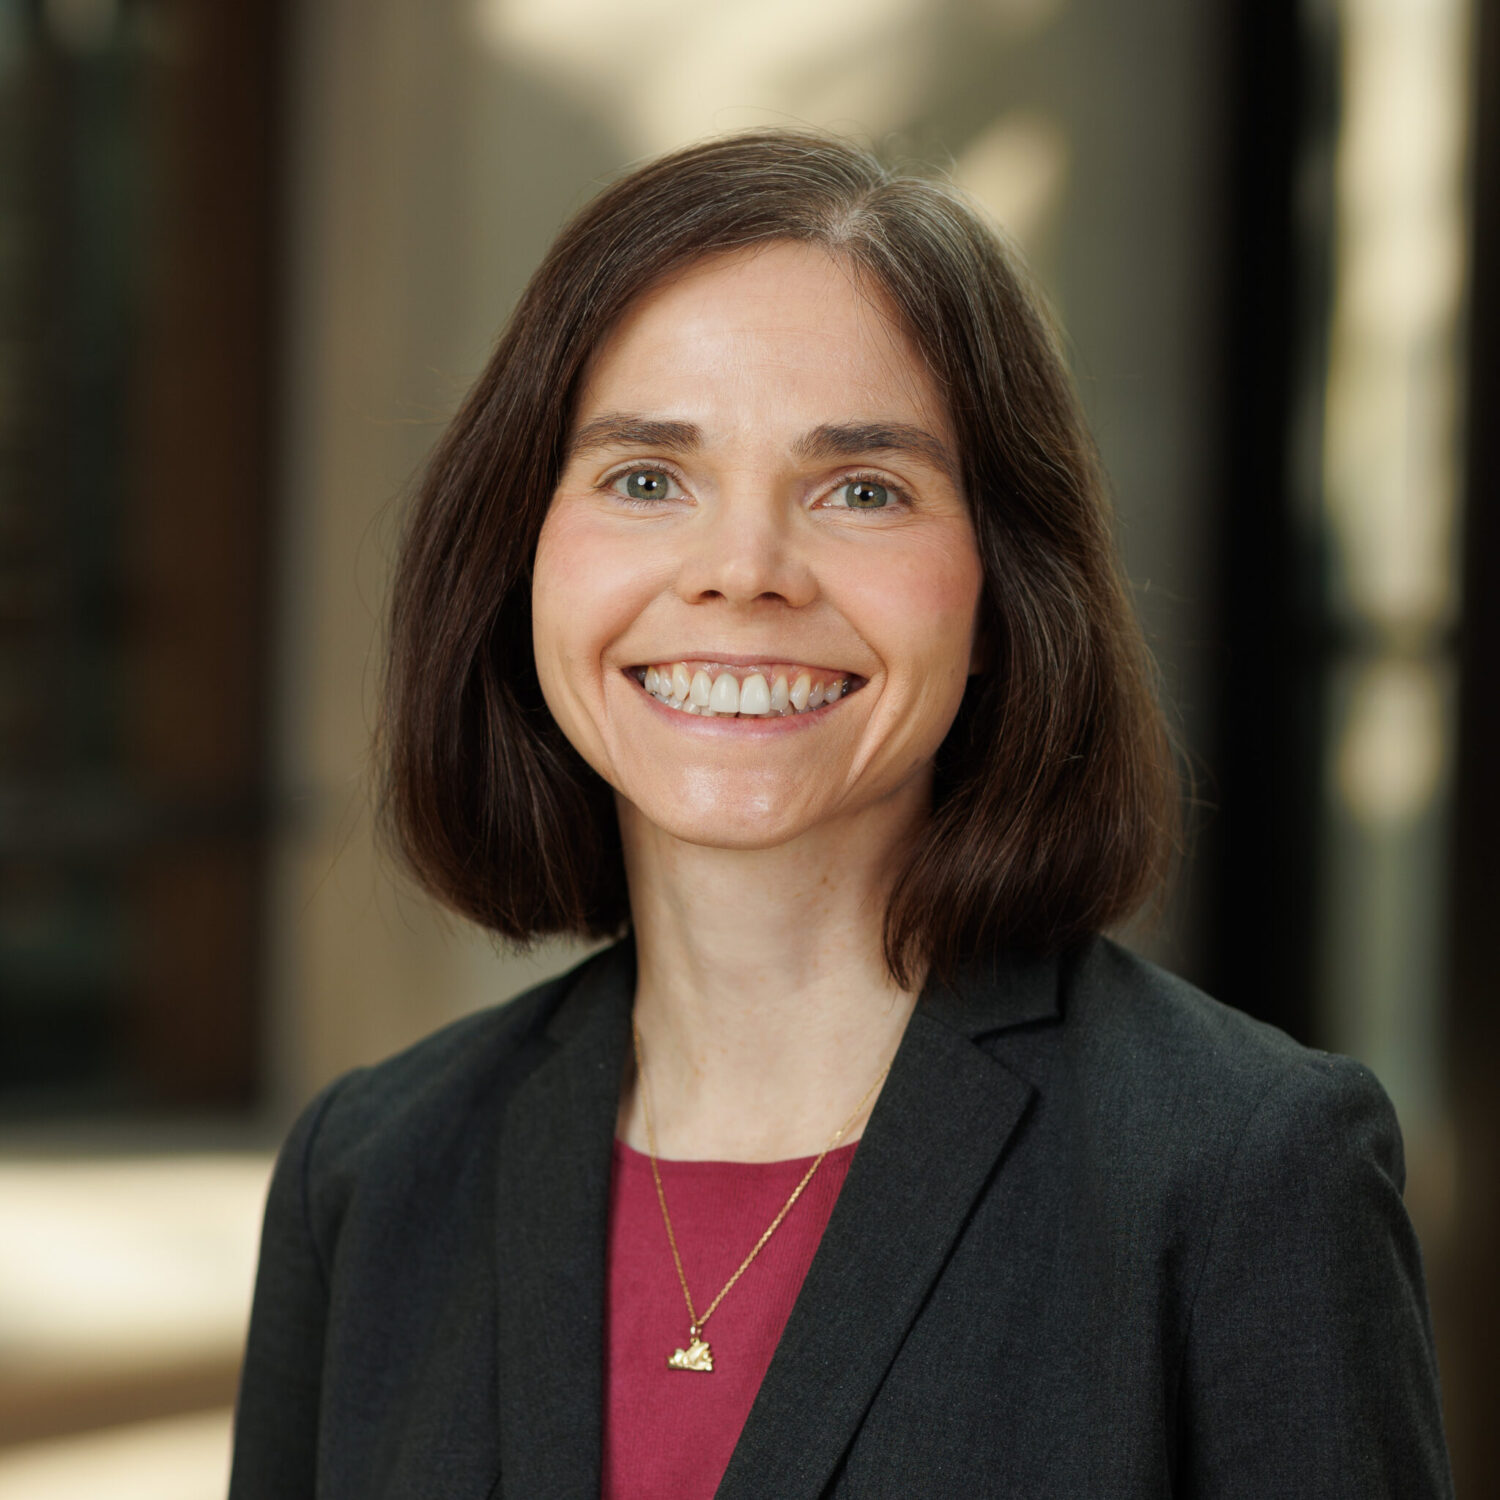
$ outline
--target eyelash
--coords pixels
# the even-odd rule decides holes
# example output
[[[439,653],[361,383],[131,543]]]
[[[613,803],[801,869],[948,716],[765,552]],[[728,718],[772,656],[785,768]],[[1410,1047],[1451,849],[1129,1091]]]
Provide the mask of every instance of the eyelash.
[[[635,509],[647,509],[661,502],[656,499],[640,499],[626,495],[614,489],[615,485],[633,474],[646,473],[664,473],[681,487],[686,488],[681,475],[669,465],[661,463],[636,463],[627,467],[614,471],[601,480],[598,487],[628,507]]]
[[[670,464],[653,462],[649,463],[636,463],[610,473],[600,481],[599,488],[630,508],[644,510],[661,503],[658,499],[641,499],[624,495],[613,487],[620,481],[638,473],[663,473],[685,490],[687,486],[681,474]],[[876,472],[850,471],[835,479],[829,489],[829,493],[833,493],[850,484],[869,483],[886,489],[899,507],[909,508],[911,501],[906,489]],[[861,507],[840,506],[835,508],[860,513]],[[879,510],[886,510],[892,507],[880,507]]]

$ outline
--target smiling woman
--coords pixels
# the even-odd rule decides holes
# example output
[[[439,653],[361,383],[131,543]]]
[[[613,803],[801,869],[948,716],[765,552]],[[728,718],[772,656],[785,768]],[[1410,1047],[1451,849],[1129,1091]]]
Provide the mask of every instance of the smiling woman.
[[[624,668],[674,664],[669,654],[803,657],[808,640],[832,631],[843,593],[865,595],[860,618],[841,622],[845,644],[877,614],[887,635],[912,629],[887,588],[948,596],[955,568],[982,576],[972,622],[991,668],[968,681],[921,684],[928,729],[939,716],[928,700],[962,690],[937,735],[931,815],[915,828],[880,906],[887,966],[909,988],[929,966],[945,974],[996,943],[1055,949],[1128,915],[1160,882],[1176,825],[1176,785],[1148,659],[1117,568],[1102,480],[1054,335],[1019,267],[979,216],[949,189],[887,172],[861,153],[805,134],[741,135],[652,162],[598,198],[564,231],[529,285],[491,361],[434,455],[413,515],[395,593],[385,724],[388,814],[397,845],[424,883],[447,903],[492,930],[522,941],[550,931],[616,936],[633,915],[610,780],[557,719],[545,649],[533,651],[532,610],[568,614],[558,587],[592,600],[597,568],[725,567],[729,575],[770,562],[818,597],[771,620],[775,581],[741,620],[711,583],[685,637],[675,622]],[[606,549],[569,554],[573,582],[530,588],[548,542],[609,518],[646,522]],[[812,658],[805,665],[859,671],[859,662]],[[806,544],[823,535],[814,577]]]
[[[1369,1074],[1229,1011],[1100,936],[1154,890],[1170,847],[1177,793],[1148,663],[1120,578],[1093,453],[1046,319],[996,236],[958,196],[818,135],[762,133],[716,140],[648,164],[601,194],[558,238],[431,463],[412,514],[395,592],[383,746],[389,828],[411,869],[445,903],[513,941],[560,931],[618,939],[573,972],[330,1086],[294,1127],[273,1182],[237,1417],[234,1497],[509,1496],[1444,1495],[1447,1475],[1419,1254],[1400,1200],[1400,1141],[1387,1099]]]
[[[889,844],[919,829],[930,811],[934,758],[957,712],[973,662],[982,572],[941,399],[893,311],[859,288],[846,265],[817,245],[775,242],[752,250],[708,257],[635,301],[586,368],[576,403],[579,427],[538,539],[532,590],[533,636],[540,685],[555,722],[616,796],[627,850],[651,826],[695,846],[786,850],[853,836]]]

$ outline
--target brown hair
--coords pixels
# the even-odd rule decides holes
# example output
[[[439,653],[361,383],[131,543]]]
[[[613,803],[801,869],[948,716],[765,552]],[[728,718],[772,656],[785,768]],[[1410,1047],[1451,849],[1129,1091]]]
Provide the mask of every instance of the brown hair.
[[[512,941],[553,933],[615,935],[628,923],[628,895],[613,796],[551,720],[534,671],[529,592],[536,541],[558,477],[581,371],[623,310],[647,287],[702,256],[780,239],[818,243],[876,281],[899,312],[948,402],[985,578],[980,626],[990,646],[989,669],[973,678],[937,758],[933,816],[894,884],[885,919],[885,958],[898,983],[911,984],[926,962],[945,977],[978,952],[1009,945],[1052,950],[1128,916],[1159,883],[1174,842],[1178,789],[1149,659],[1118,570],[1101,472],[1051,326],[1017,265],[982,218],[948,187],[891,171],[866,152],[824,135],[777,130],[718,138],[651,161],[604,190],[565,227],[525,290],[487,366],[432,454],[411,511],[395,579],[381,742],[386,832],[419,880],[450,907]]]

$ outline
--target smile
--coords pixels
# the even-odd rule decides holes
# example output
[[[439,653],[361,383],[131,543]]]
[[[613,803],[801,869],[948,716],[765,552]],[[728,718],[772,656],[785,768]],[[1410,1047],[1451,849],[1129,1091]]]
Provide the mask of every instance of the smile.
[[[851,673],[787,664],[739,666],[708,662],[681,661],[631,668],[627,673],[660,703],[684,713],[698,716],[785,717],[809,714],[833,704],[863,686],[865,679]]]

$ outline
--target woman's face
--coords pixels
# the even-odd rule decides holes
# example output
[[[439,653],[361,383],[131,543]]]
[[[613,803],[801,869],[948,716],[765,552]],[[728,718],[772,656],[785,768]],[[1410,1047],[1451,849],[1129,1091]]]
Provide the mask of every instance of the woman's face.
[[[957,711],[971,667],[982,576],[946,408],[923,364],[878,294],[857,289],[846,266],[815,246],[780,243],[705,259],[638,299],[595,354],[582,385],[566,461],[539,538],[533,584],[534,645],[539,679],[550,710],[573,745],[629,806],[665,832],[694,844],[764,849],[881,809],[902,824],[928,807],[933,758]]]

